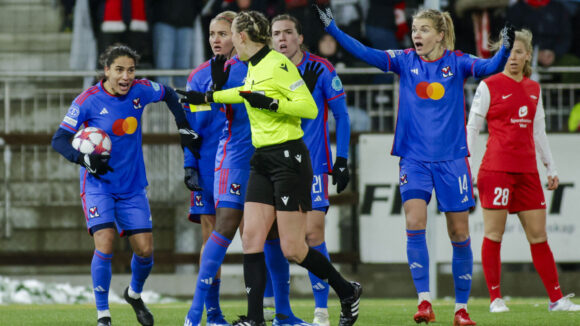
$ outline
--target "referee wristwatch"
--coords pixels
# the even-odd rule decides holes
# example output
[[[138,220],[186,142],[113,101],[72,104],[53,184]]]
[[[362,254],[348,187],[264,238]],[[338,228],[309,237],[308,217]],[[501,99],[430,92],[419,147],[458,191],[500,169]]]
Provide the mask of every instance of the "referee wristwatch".
[[[270,104],[268,109],[273,112],[277,112],[278,108],[279,108],[278,99],[273,99],[273,100]]]

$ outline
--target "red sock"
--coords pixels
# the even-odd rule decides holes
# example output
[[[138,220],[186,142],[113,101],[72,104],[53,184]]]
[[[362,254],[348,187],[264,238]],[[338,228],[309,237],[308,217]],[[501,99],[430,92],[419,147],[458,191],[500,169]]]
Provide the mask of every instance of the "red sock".
[[[555,302],[563,297],[559,283],[557,270],[551,250],[547,242],[532,244],[530,245],[533,262],[536,269],[548,293],[551,302]]]
[[[490,296],[490,302],[493,302],[497,298],[501,298],[500,282],[501,276],[501,259],[500,254],[501,246],[501,242],[496,242],[484,237],[482,247],[482,264],[485,278]]]

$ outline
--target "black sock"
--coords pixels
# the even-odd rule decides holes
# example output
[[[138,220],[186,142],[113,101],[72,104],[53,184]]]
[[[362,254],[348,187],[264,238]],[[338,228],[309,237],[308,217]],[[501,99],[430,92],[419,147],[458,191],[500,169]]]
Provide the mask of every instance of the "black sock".
[[[263,298],[265,287],[267,271],[265,261],[265,256],[263,252],[250,254],[244,254],[243,266],[244,268],[244,277],[247,295],[247,317],[255,322],[259,323],[264,321],[263,310]]]
[[[319,278],[328,282],[329,285],[334,289],[338,296],[342,299],[349,297],[353,294],[353,288],[350,283],[343,278],[340,274],[332,265],[326,257],[319,252],[309,247],[309,251],[303,261],[299,264],[315,275]]]

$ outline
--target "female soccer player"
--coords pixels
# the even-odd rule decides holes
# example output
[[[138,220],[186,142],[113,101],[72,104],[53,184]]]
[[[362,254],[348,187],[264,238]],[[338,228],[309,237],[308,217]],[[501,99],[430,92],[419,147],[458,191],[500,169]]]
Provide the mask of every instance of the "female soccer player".
[[[478,174],[478,185],[484,221],[484,236],[482,248],[482,262],[487,285],[490,295],[490,312],[504,312],[509,310],[501,296],[500,283],[501,266],[500,251],[508,213],[516,213],[524,229],[530,246],[533,263],[543,282],[550,299],[549,311],[580,311],[580,306],[572,303],[569,296],[563,296],[558,280],[556,265],[550,248],[547,241],[546,226],[546,204],[536,164],[536,150],[547,169],[548,189],[555,190],[558,186],[559,180],[545,131],[545,117],[539,83],[531,80],[532,34],[527,30],[516,31],[514,46],[503,71],[486,79],[479,84],[472,104],[467,127],[468,145],[473,155],[475,140],[486,119],[488,124],[489,136],[485,153]]]
[[[304,132],[304,141],[309,150],[313,168],[314,176],[311,190],[312,210],[307,212],[306,233],[307,244],[320,252],[328,259],[329,255],[326,247],[324,234],[325,216],[329,208],[328,193],[328,173],[333,175],[333,184],[337,184],[337,193],[343,191],[349,180],[349,174],[347,164],[350,135],[350,123],[346,103],[346,98],[342,84],[331,63],[325,59],[312,54],[303,49],[303,34],[301,24],[295,17],[288,15],[280,15],[272,19],[272,34],[274,49],[283,54],[297,66],[314,98],[319,111],[316,119],[302,119],[301,125]],[[313,326],[329,326],[327,303],[329,290],[328,284],[309,272],[315,301]],[[337,153],[334,165],[332,164],[327,120],[329,107],[337,123]],[[271,276],[275,287],[289,287],[287,280],[276,281],[278,276],[273,272]],[[278,301],[289,301],[276,295],[276,312],[284,314],[282,307],[290,305],[282,305]],[[276,240],[267,240],[265,254],[275,250]],[[277,267],[268,265],[270,272]]]
[[[171,88],[143,79],[135,79],[135,69],[139,56],[135,51],[124,45],[115,45],[108,48],[100,57],[101,63],[104,67],[104,78],[78,96],[73,102],[59,128],[54,135],[52,141],[52,147],[70,161],[81,165],[80,173],[81,198],[89,233],[93,236],[95,247],[91,268],[97,311],[98,326],[111,325],[111,315],[109,311],[108,298],[111,276],[111,261],[116,228],[120,235],[127,235],[134,253],[131,263],[132,277],[130,285],[125,289],[124,298],[133,308],[141,325],[154,325],[154,318],[140,297],[145,282],[153,266],[153,255],[152,219],[146,192],[147,183],[142,148],[142,137],[141,118],[146,104],[164,100],[175,117],[181,138],[181,145],[196,153],[199,147],[199,135],[190,128],[176,94]],[[73,148],[69,141],[81,126],[102,128],[111,138],[112,150],[110,157],[96,154],[82,154]]]
[[[212,104],[213,109],[206,106],[197,106],[185,104],[185,108],[188,121],[203,139],[200,150],[200,157],[196,158],[191,152],[185,151],[184,159],[185,177],[185,185],[192,191],[189,215],[189,220],[195,223],[201,223],[203,244],[204,248],[200,264],[202,265],[205,254],[213,255],[213,250],[209,250],[205,247],[216,224],[216,210],[214,192],[214,182],[216,155],[226,120],[225,108],[219,104]],[[225,62],[235,53],[231,37],[231,26],[235,13],[230,10],[219,14],[211,20],[209,30],[209,42],[215,57],[205,62],[192,71],[188,79],[186,90],[193,90],[201,92],[211,90],[213,84],[212,71],[216,66],[216,61],[222,70]],[[194,298],[190,311],[190,322],[195,326],[200,322],[205,300],[208,325],[228,325],[223,317],[219,303],[220,275],[219,269],[210,274],[211,282],[199,275]],[[237,223],[233,231],[234,236],[237,228]],[[218,231],[223,237],[224,233]],[[203,279],[205,283],[199,283]]]
[[[466,141],[463,84],[468,76],[480,77],[494,73],[504,66],[513,43],[513,28],[506,28],[502,31],[503,46],[493,58],[484,60],[453,50],[455,37],[453,23],[449,14],[430,9],[419,11],[413,18],[412,31],[413,49],[383,51],[367,47],[343,32],[336,26],[329,8],[323,10],[315,6],[326,31],[334,37],[348,51],[362,60],[385,71],[392,71],[400,76],[400,101],[394,142],[391,154],[400,157],[400,189],[406,217],[408,262],[419,299],[418,311],[414,316],[416,323],[435,321],[429,293],[429,259],[425,236],[427,217],[427,205],[431,199],[432,189],[436,192],[439,210],[445,212],[449,235],[453,249],[452,268],[454,279],[456,299],[454,325],[475,325],[467,313],[467,303],[470,291],[473,259],[470,243],[468,223],[468,209],[474,205],[469,165],[467,161],[468,151]]]
[[[339,325],[353,325],[358,316],[358,306],[362,289],[358,283],[346,281],[323,255],[307,246],[305,240],[306,211],[311,210],[310,190],[312,182],[312,168],[308,151],[302,139],[303,132],[300,126],[301,118],[316,118],[316,105],[295,65],[283,55],[269,49],[268,44],[271,38],[269,22],[261,13],[252,11],[238,13],[232,25],[233,42],[240,59],[249,62],[247,75],[243,86],[220,91],[203,93],[191,91],[186,93],[185,101],[195,105],[208,102],[225,103],[245,103],[250,121],[253,144],[256,150],[251,159],[251,169],[244,209],[244,230],[242,238],[244,250],[244,275],[248,297],[248,315],[235,322],[234,325],[265,325],[263,313],[263,298],[266,276],[264,252],[264,243],[269,230],[276,218],[282,249],[286,258],[296,262],[322,279],[327,279],[340,298],[342,309]]]

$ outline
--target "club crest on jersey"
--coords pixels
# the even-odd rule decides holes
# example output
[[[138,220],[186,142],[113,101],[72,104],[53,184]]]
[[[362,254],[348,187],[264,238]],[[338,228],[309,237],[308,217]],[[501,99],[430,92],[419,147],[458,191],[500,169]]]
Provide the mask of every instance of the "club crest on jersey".
[[[451,70],[450,66],[447,66],[441,69],[444,79],[445,78],[453,76],[453,74]]]
[[[140,102],[140,98],[135,98],[134,100],[133,98],[133,103],[134,109],[136,109],[137,110],[142,108],[142,106]]]
[[[96,206],[92,207],[90,207],[89,210],[89,218],[95,218],[100,216],[98,212],[98,210]]]
[[[523,117],[527,115],[528,114],[528,110],[527,106],[523,106],[519,108],[519,113],[518,111],[519,117]]]
[[[199,207],[203,207],[204,205],[202,201],[202,195],[195,195],[194,198],[194,202],[195,206]]]
[[[230,186],[230,193],[234,195],[240,196],[241,194],[241,185],[236,183],[232,183]]]
[[[404,186],[402,185],[407,184],[408,180],[407,182],[407,174],[404,174],[400,176],[400,186]]]

